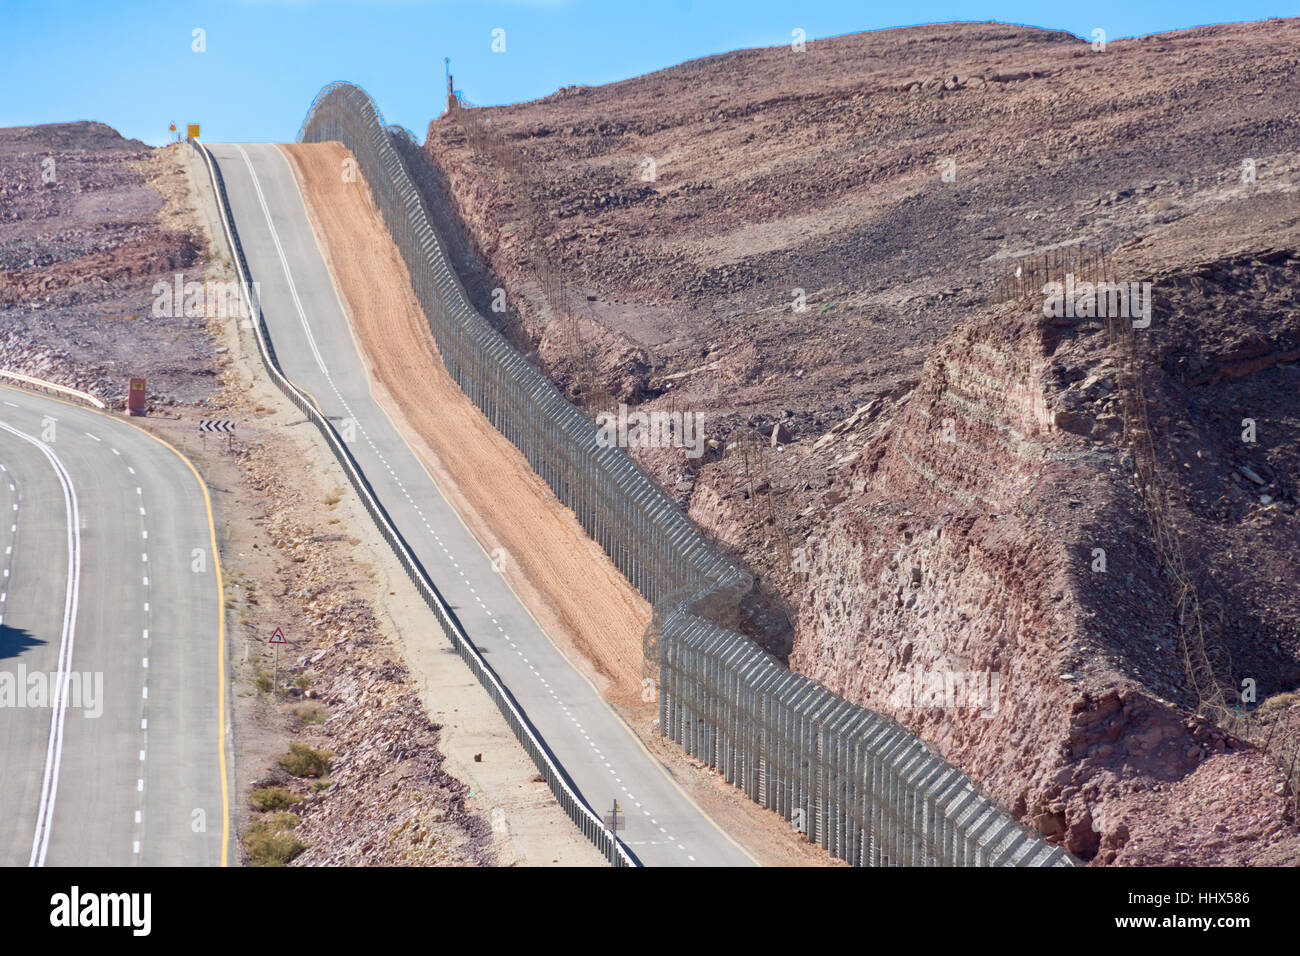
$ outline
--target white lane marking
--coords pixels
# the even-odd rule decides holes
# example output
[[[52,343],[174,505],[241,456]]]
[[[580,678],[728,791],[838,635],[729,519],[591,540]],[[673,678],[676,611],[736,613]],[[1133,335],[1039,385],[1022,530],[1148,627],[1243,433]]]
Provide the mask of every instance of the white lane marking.
[[[142,690],[142,714],[140,724],[141,733],[145,739],[139,752],[139,759],[142,763],[146,758],[146,750],[143,745],[147,743],[148,720],[146,716],[148,705],[147,673]],[[142,836],[141,829],[142,810],[139,805],[143,799],[141,795],[137,802],[137,808],[135,812],[135,822],[137,826],[137,834]],[[148,541],[148,531],[143,527],[145,508],[140,507],[142,540]],[[149,623],[149,603],[144,601],[145,624]],[[145,655],[141,660],[142,669],[149,670],[149,658]],[[149,557],[147,552],[142,551],[141,556],[142,563],[148,564]],[[148,627],[142,629],[142,638],[147,641],[149,636]],[[149,580],[147,575],[144,579],[144,585],[148,588]],[[137,488],[138,495],[142,489]],[[136,846],[140,845],[137,839]]]
[[[3,404],[10,406],[10,407],[19,408],[20,406],[14,403],[10,402],[6,400]]]
[[[129,466],[128,465],[128,470],[131,475],[135,475],[135,471],[133,467]]]
[[[28,866],[43,866],[47,853],[57,792],[62,752],[64,721],[67,708],[67,684],[75,641],[75,627],[79,590],[80,558],[80,521],[77,500],[71,477],[62,462],[50,447],[43,442],[0,421],[0,428],[37,447],[51,464],[62,487],[67,521],[68,571],[56,683],[38,813]]]
[[[93,434],[88,432],[84,432],[85,435],[90,438],[98,442],[102,440]]]

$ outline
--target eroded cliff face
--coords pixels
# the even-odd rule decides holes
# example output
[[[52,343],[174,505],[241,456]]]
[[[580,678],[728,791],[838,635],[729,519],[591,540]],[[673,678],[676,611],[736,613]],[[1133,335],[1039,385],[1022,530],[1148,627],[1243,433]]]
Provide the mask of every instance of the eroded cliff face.
[[[898,721],[974,776],[997,801],[1083,858],[1104,863],[1248,863],[1263,847],[1284,854],[1295,847],[1280,772],[1269,757],[1192,714],[1197,703],[1185,675],[1168,583],[1153,547],[1129,452],[1122,440],[1114,354],[1100,323],[1052,323],[1024,306],[977,316],[939,347],[926,364],[920,385],[835,477],[845,497],[819,539],[810,541],[807,589],[801,605],[791,667]],[[1210,291],[1165,275],[1155,344],[1143,342],[1155,361],[1178,366],[1175,352],[1193,340],[1204,346],[1201,365],[1213,364],[1212,326],[1187,310]],[[1294,682],[1295,655],[1280,608],[1238,593],[1253,621],[1267,626],[1275,654],[1256,669],[1270,673],[1268,693]],[[1177,485],[1178,524],[1201,541],[1210,530],[1195,531],[1197,486],[1191,478]],[[1196,462],[1233,453],[1223,430],[1198,422]],[[1194,427],[1156,414],[1156,446],[1164,454],[1171,433]],[[1279,347],[1254,351],[1284,357],[1294,327],[1278,322],[1266,324]],[[1294,539],[1294,488],[1274,514]],[[1158,397],[1178,386],[1154,363],[1151,392]],[[1262,547],[1231,520],[1217,522],[1255,549]],[[1235,657],[1251,642],[1227,635],[1225,651]],[[1294,401],[1289,417],[1278,408],[1274,424],[1294,427]],[[1250,260],[1237,268],[1256,274],[1267,264]],[[1233,270],[1219,270],[1224,284],[1236,281]]]

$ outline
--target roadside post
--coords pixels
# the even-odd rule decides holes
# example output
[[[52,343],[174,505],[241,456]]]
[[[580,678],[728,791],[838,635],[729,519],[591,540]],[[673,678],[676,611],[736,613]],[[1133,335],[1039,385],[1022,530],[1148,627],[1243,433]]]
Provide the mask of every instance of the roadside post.
[[[278,663],[280,646],[287,643],[281,628],[278,625],[268,643],[275,647],[274,663],[273,686],[273,694],[278,692]]]
[[[128,393],[128,416],[144,416],[146,412],[146,380],[142,378],[131,378]]]
[[[624,812],[619,806],[615,798],[611,812],[605,816],[604,821],[606,825],[610,830],[613,836],[615,847],[617,846],[618,839],[617,835],[620,824],[626,828],[626,820]]]

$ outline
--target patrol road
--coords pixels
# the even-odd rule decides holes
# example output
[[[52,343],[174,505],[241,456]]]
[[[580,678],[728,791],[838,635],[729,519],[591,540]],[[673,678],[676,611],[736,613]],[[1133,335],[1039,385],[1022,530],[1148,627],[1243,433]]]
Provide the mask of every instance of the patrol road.
[[[0,385],[0,767],[0,804],[6,815],[0,834],[0,866],[222,865],[229,851],[220,576],[206,491],[189,465],[171,449],[122,419]]]
[[[752,865],[754,860],[688,797],[585,678],[564,657],[518,599],[371,394],[364,365],[307,216],[297,183],[283,153],[274,144],[208,146],[222,173],[235,222],[279,363],[290,380],[311,394],[344,435],[355,435],[348,446],[392,519],[459,618],[468,635],[507,686],[591,807],[603,815],[616,799],[626,814],[626,831],[619,834],[645,865]]]

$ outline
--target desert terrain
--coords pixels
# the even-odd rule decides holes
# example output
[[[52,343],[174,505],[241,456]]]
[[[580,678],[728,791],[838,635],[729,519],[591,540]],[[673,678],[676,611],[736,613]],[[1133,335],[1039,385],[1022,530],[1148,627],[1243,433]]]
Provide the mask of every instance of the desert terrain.
[[[633,448],[640,464],[759,581],[746,603],[745,631],[792,667],[915,731],[1022,820],[1091,863],[1124,865],[1294,862],[1300,849],[1295,827],[1295,722],[1268,723],[1267,741],[1212,717],[1185,661],[1184,593],[1166,563],[1173,548],[1196,595],[1214,684],[1230,710],[1251,720],[1294,712],[1300,665],[1297,494],[1300,490],[1300,316],[1297,312],[1300,148],[1294,87],[1300,20],[1271,20],[1092,44],[1069,34],[993,23],[911,27],[717,55],[603,87],[569,87],[534,103],[448,110],[407,154],[478,308],[593,416],[618,406],[699,414],[710,442],[700,459],[673,448]],[[1066,255],[1105,257],[1114,279],[1152,286],[1150,325],[1134,330],[1133,356],[1162,485],[1159,501],[1138,475],[1125,423],[1121,356],[1099,323],[1045,318],[1041,289],[1007,297],[1005,279],[1017,266]],[[998,674],[997,711],[938,705],[898,690],[931,674]],[[1172,532],[1153,537],[1153,508]]]
[[[242,863],[312,865],[602,865],[603,859],[567,820],[498,711],[429,621],[426,609],[319,437],[264,375],[250,328],[234,303],[173,297],[177,279],[221,288],[235,278],[201,163],[188,144],[151,149],[96,122],[0,129],[0,368],[90,392],[121,414],[132,375],[148,380],[149,414],[140,424],[182,450],[196,465],[212,492],[226,593],[234,751],[233,822],[242,840]],[[293,773],[280,762],[295,745],[326,755],[327,769]],[[196,425],[204,418],[235,421],[235,437],[201,436]],[[274,689],[275,656],[267,641],[277,627],[288,637]]]
[[[912,730],[1018,818],[1092,865],[1296,865],[1300,750],[1300,93],[1300,19],[1206,27],[1095,45],[1068,33],[994,23],[927,25],[729,52],[601,87],[567,87],[533,103],[448,109],[418,137],[393,131],[474,303],[590,416],[628,408],[694,414],[707,439],[699,458],[672,447],[631,449],[640,464],[757,583],[742,605],[741,630],[784,663]],[[131,375],[149,380],[150,427],[190,453],[214,491],[228,581],[241,830],[276,816],[253,802],[253,790],[288,790],[299,863],[591,864],[593,854],[549,798],[491,706],[441,654],[413,638],[418,612],[403,576],[301,420],[262,377],[241,316],[188,308],[174,283],[234,278],[187,146],[152,149],[97,122],[0,129],[0,367],[92,392],[120,412]],[[650,611],[508,447],[468,410],[431,422],[450,385],[387,248],[334,245],[333,261],[378,393],[481,541],[514,557],[511,582],[644,737],[654,732],[638,694],[637,636]],[[1150,310],[1121,341],[1113,321],[1045,314],[1042,281],[1101,262],[1107,279],[1150,286]],[[676,767],[715,816],[761,836],[768,863],[822,862],[771,832],[765,810],[746,815],[702,767]],[[282,623],[296,635],[281,694],[267,692],[265,632]],[[333,756],[325,778],[295,777],[276,761],[292,741]],[[233,443],[197,437],[200,417],[237,420]],[[314,211],[322,246],[349,226],[328,204]],[[289,148],[304,182],[334,154]],[[997,690],[977,706],[952,694],[970,676]],[[355,275],[388,271],[384,297],[358,294]],[[653,740],[651,748],[671,766],[681,753]]]

